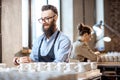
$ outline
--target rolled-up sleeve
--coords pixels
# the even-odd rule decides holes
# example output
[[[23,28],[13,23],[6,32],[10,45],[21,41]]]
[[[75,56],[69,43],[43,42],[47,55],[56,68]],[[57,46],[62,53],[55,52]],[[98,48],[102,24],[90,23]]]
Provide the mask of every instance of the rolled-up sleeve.
[[[35,43],[33,44],[32,51],[30,55],[30,58],[33,60],[31,61],[38,62],[38,49],[41,41],[41,37],[37,38],[39,39],[36,39]]]

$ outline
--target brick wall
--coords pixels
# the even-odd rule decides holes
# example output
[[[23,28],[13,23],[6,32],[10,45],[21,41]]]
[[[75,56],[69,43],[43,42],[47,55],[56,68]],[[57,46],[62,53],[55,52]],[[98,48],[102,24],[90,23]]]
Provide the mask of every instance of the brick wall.
[[[120,34],[120,0],[105,0],[105,23],[109,26],[114,30],[113,32],[107,28],[105,26],[105,34],[106,36],[110,36],[112,39],[113,40],[109,43],[105,43],[106,47],[106,50],[109,51],[120,51],[120,36],[119,38]]]

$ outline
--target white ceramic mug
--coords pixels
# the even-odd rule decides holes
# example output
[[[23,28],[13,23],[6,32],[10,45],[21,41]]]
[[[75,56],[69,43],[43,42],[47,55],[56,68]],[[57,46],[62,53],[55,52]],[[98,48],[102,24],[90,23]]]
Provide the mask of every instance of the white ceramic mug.
[[[82,62],[78,63],[78,72],[81,72],[79,73],[84,72],[92,70],[91,69],[90,63],[86,62]]]
[[[55,68],[57,72],[64,72],[64,71],[66,68],[66,63],[62,62],[59,62],[57,63]]]
[[[6,64],[4,63],[0,63],[0,68],[6,68]]]
[[[92,71],[93,70],[97,69],[97,62],[91,62],[90,64],[91,66]]]
[[[29,70],[29,65],[28,64],[30,63],[21,63],[18,68],[18,69],[20,72],[24,71],[22,72],[26,71],[25,72]]]
[[[46,65],[48,64],[44,62],[38,62],[37,65],[37,71],[46,71],[47,69]]]
[[[29,67],[28,71],[32,72],[30,71],[34,72],[37,71],[37,63],[28,63],[28,67]]]
[[[78,70],[78,63],[72,63],[74,62],[70,63],[66,63],[66,68],[64,72],[77,72]]]
[[[46,65],[47,71],[55,71],[56,63],[52,62],[48,62]]]

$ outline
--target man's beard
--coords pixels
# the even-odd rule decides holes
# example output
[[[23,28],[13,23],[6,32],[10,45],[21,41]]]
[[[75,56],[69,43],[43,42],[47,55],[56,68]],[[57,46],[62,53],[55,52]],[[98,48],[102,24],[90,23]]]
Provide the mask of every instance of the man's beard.
[[[54,32],[55,24],[54,23],[54,19],[51,23],[49,28],[48,29],[44,29],[44,24],[42,27],[44,34],[45,32],[46,37],[50,37]]]

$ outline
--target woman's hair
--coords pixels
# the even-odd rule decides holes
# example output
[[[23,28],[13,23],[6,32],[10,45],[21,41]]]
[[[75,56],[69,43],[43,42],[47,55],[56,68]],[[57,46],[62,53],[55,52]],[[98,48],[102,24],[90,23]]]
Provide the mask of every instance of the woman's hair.
[[[80,25],[79,23],[77,27],[79,31],[79,35],[82,36],[86,33],[91,34],[92,30],[92,28],[90,26],[86,25],[85,25],[81,23]]]
[[[58,12],[56,7],[52,5],[43,5],[41,10],[43,11],[48,10],[52,10],[57,16],[58,14]]]

